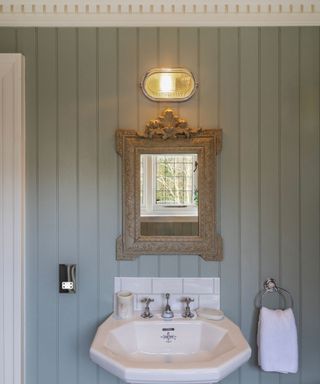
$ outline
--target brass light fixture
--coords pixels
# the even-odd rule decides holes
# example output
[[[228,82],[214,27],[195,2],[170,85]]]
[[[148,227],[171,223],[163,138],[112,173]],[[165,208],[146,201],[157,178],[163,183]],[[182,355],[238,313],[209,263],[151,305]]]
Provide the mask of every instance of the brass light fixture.
[[[154,101],[175,101],[173,102],[185,101],[192,97],[195,92],[198,85],[192,73],[188,70],[184,68],[153,68],[148,71],[144,77],[141,83],[142,90],[146,97]]]

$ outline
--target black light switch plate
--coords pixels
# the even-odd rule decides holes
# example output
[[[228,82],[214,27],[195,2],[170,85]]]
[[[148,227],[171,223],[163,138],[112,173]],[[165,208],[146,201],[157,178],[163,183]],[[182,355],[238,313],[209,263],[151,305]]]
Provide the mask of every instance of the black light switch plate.
[[[75,293],[76,291],[76,265],[74,264],[59,264],[59,292],[62,293]]]

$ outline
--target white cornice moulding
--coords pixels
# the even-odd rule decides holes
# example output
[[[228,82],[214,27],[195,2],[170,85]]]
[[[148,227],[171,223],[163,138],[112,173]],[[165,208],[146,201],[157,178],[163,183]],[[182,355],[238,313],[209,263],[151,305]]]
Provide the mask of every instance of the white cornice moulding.
[[[165,0],[161,1],[139,0],[103,0],[97,1],[65,0],[45,1],[33,0],[23,0],[10,1],[0,0],[0,26],[111,26],[201,26],[287,26],[320,25],[320,0],[211,0]]]

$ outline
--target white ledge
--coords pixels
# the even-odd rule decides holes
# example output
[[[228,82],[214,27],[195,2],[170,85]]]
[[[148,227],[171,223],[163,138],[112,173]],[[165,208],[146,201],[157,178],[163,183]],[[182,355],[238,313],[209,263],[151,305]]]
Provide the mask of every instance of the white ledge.
[[[104,0],[96,1],[74,0],[57,0],[53,1],[23,0],[10,1],[0,0],[0,26],[114,26],[230,26],[265,26],[320,25],[320,0],[314,0],[214,0],[199,0],[195,1],[185,0],[164,0],[160,1],[140,0]]]

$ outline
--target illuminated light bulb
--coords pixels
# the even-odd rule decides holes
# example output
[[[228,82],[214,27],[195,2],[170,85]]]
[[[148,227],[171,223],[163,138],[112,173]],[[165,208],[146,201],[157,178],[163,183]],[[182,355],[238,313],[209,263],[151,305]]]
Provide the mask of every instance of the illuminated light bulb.
[[[174,92],[175,90],[175,80],[172,75],[168,74],[161,74],[160,77],[160,92]]]

